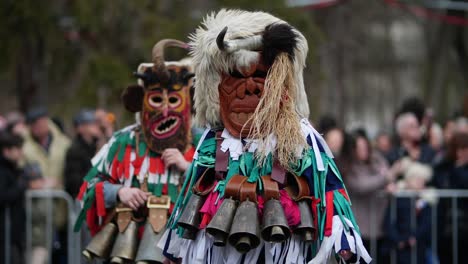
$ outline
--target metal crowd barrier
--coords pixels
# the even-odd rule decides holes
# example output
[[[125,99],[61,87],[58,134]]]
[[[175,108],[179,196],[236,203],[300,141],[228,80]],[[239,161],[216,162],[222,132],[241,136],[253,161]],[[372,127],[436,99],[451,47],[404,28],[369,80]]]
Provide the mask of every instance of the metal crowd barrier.
[[[26,263],[31,263],[32,245],[32,233],[33,225],[32,221],[33,203],[33,199],[41,199],[46,201],[46,215],[45,219],[46,225],[45,229],[46,239],[46,248],[48,252],[48,263],[52,264],[52,248],[54,228],[53,224],[54,210],[54,205],[53,200],[58,199],[66,201],[68,215],[67,220],[67,264],[79,264],[81,259],[79,252],[80,252],[80,237],[79,233],[74,233],[72,228],[77,217],[77,208],[75,205],[74,201],[70,195],[64,191],[60,190],[28,190],[26,193]]]
[[[454,264],[463,263],[458,258],[459,250],[459,246],[458,234],[459,230],[458,215],[458,199],[463,198],[468,198],[468,190],[444,189],[435,190],[431,190],[431,194],[438,198],[438,203],[440,203],[442,199],[450,199],[450,204],[452,233],[452,263]],[[376,200],[385,197],[389,198],[390,214],[390,218],[393,223],[397,217],[396,212],[396,200],[399,198],[409,198],[410,200],[411,208],[415,208],[416,199],[420,196],[421,193],[416,191],[409,191],[405,190],[394,193],[391,195],[380,193],[376,195],[375,199],[370,199],[370,209],[375,208],[375,204]],[[431,249],[434,259],[432,264],[439,264],[438,247],[438,228],[442,226],[438,224],[438,205],[431,206]],[[376,228],[379,224],[375,223],[374,214],[369,213],[372,225],[370,227],[371,238],[369,252],[374,259],[373,263],[377,263],[376,261],[378,254],[376,236]],[[411,230],[416,230],[417,226],[417,221],[416,210],[413,210],[410,219]],[[412,247],[411,254],[411,263],[414,264],[418,263],[416,247]],[[390,256],[390,263],[395,264],[397,260],[397,253],[395,249],[393,249]],[[445,262],[439,262],[445,264]]]
[[[26,263],[31,263],[32,243],[32,223],[33,199],[42,199],[47,201],[46,212],[46,219],[47,249],[49,253],[49,263],[52,263],[52,253],[53,215],[54,211],[53,204],[53,199],[61,199],[66,201],[68,211],[67,234],[67,264],[77,264],[81,262],[81,234],[73,232],[73,225],[76,219],[78,212],[78,208],[74,201],[68,193],[60,190],[30,190],[26,192],[26,253],[25,257]],[[452,218],[452,263],[455,264],[461,263],[458,257],[459,250],[458,235],[459,228],[458,223],[458,198],[468,198],[468,190],[434,190],[433,194],[439,198],[439,203],[443,199],[450,199]],[[11,233],[10,208],[5,208],[5,234],[4,236],[5,248],[4,264],[8,264],[12,263],[11,248]],[[391,215],[392,220],[396,219],[396,198],[411,198],[411,205],[415,205],[416,200],[420,193],[413,191],[400,191],[388,197]],[[438,245],[438,207],[433,205],[431,219],[431,247],[433,254],[437,255]],[[376,236],[376,228],[378,225],[373,218],[374,214],[369,214],[372,225],[370,230],[371,234],[371,238],[369,251],[374,260],[373,262],[378,264],[376,260],[378,255]],[[413,230],[417,227],[415,210],[410,217],[411,226]],[[415,248],[413,247],[411,258],[411,263],[417,263],[417,256]],[[393,249],[390,258],[391,264],[396,263],[396,253]],[[376,199],[370,199],[371,211],[375,204]],[[381,198],[389,195],[379,193],[376,198]]]

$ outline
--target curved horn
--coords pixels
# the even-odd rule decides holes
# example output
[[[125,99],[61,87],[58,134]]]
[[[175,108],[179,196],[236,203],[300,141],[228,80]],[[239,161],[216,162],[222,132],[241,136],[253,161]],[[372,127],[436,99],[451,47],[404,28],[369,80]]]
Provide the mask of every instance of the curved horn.
[[[228,27],[225,27],[218,35],[216,41],[218,48],[222,51],[224,51],[230,53],[243,49],[250,50],[258,50],[262,48],[262,36],[260,35],[256,35],[241,39],[237,39],[226,41],[224,40]]]
[[[169,74],[165,66],[164,51],[165,47],[179,47],[184,49],[188,49],[188,44],[185,43],[181,41],[173,39],[163,39],[158,42],[153,46],[152,53],[152,60],[154,64],[153,68],[157,73],[161,75],[160,78],[161,80],[165,80],[169,79]]]

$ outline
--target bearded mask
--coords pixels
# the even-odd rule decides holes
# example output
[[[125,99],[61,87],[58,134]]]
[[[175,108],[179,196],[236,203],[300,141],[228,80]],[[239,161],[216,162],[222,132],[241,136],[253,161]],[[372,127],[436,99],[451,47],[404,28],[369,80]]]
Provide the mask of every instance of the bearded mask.
[[[132,86],[128,87],[123,95],[124,102],[128,110],[135,112],[140,112],[141,126],[145,141],[151,150],[157,153],[161,153],[168,148],[177,148],[183,153],[191,146],[191,103],[190,92],[192,75],[189,63],[175,62],[164,62],[164,48],[168,46],[186,47],[185,43],[174,40],[162,40],[155,45],[153,49],[153,63],[141,64],[136,75],[141,80],[140,85]]]

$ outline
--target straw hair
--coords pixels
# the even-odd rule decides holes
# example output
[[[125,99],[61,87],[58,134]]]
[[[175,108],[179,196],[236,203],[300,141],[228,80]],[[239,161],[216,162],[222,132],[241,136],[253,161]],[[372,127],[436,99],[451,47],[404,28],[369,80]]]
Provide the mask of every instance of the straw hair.
[[[252,122],[249,138],[257,140],[258,147],[256,153],[256,157],[262,165],[269,153],[269,149],[272,145],[272,135],[276,140],[276,145],[273,150],[273,155],[285,169],[289,169],[291,164],[295,164],[302,149],[307,146],[306,142],[302,134],[298,116],[295,109],[295,102],[296,94],[294,80],[293,64],[287,53],[280,53],[269,70],[265,81],[265,85],[262,97],[254,113],[247,123]]]

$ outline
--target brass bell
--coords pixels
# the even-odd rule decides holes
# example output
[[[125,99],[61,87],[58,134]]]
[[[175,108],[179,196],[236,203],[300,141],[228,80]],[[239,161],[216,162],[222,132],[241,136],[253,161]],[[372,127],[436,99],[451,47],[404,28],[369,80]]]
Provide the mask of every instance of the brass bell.
[[[199,212],[203,204],[204,200],[202,197],[196,194],[192,194],[188,202],[183,211],[181,216],[176,224],[184,229],[184,234],[187,233],[184,238],[191,239],[195,239],[197,231],[198,232],[201,219]]]
[[[260,243],[259,233],[259,223],[257,207],[255,203],[248,200],[242,202],[236,211],[228,239],[229,243],[233,246],[241,253],[245,253],[252,249],[257,247]]]
[[[262,237],[265,241],[270,242],[280,243],[288,239],[291,233],[285,215],[283,208],[279,200],[275,199],[269,199],[265,204],[263,212],[263,228],[261,233]]]
[[[154,230],[152,226],[148,220],[145,225],[144,233],[139,245],[135,260],[136,264],[162,263],[164,259],[163,252],[161,249],[156,246],[164,233],[164,229],[157,233]]]
[[[118,231],[117,226],[113,223],[108,223],[100,232],[95,235],[86,248],[82,253],[88,262],[91,262],[95,258],[107,259],[108,258],[115,240]]]
[[[118,234],[117,238],[114,244],[111,254],[111,263],[122,264],[126,262],[133,261],[135,258],[136,253],[138,244],[138,230],[136,222],[132,221],[131,220],[124,232]]]
[[[237,206],[236,202],[232,198],[228,198],[223,200],[223,202],[214,216],[206,228],[206,232],[214,237],[214,246],[225,246],[227,238],[229,234],[234,216]]]
[[[298,203],[301,216],[301,223],[292,231],[296,234],[300,235],[304,241],[309,242],[310,242],[314,241],[314,237],[315,235],[316,229],[314,225],[314,220],[312,214],[312,213],[309,202],[306,200],[302,200],[298,202]]]

